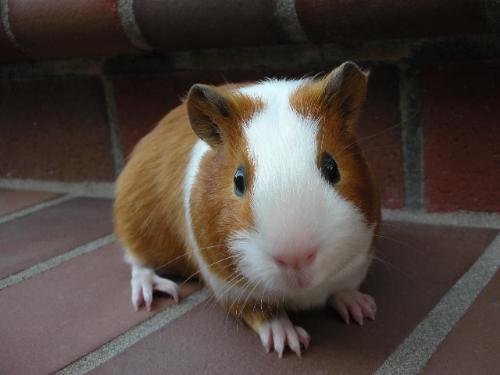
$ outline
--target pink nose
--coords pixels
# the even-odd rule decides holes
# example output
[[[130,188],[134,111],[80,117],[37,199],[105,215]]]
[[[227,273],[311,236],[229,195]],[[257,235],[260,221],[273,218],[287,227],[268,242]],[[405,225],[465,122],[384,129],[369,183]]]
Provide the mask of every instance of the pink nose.
[[[316,257],[317,249],[313,248],[305,251],[297,252],[290,252],[278,255],[274,255],[273,258],[276,264],[281,268],[285,269],[289,268],[297,270],[305,267],[313,263]]]

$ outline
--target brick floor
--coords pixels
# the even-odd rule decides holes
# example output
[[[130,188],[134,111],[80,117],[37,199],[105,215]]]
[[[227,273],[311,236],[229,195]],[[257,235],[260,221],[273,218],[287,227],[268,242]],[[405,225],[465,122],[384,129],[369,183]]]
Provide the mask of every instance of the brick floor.
[[[337,316],[335,312],[327,310],[301,314],[295,320],[311,334],[313,344],[301,359],[289,353],[283,361],[279,361],[276,355],[266,354],[256,336],[245,327],[227,318],[224,312],[210,303],[199,306],[188,314],[137,344],[93,372],[97,374],[117,374],[128,373],[156,374],[162,369],[175,374],[209,373],[214,374],[230,374],[236,371],[240,374],[275,374],[279,373],[320,374],[334,373],[351,374],[370,374],[380,366],[384,360],[411,331],[440,298],[473,262],[496,235],[496,231],[410,224],[387,223],[384,227],[378,242],[379,256],[384,262],[375,264],[364,289],[375,297],[379,306],[377,319],[360,327],[353,325],[347,326]]]
[[[500,363],[498,356],[500,348],[500,271],[495,276],[469,309],[466,314],[447,337],[440,347],[435,353],[422,372],[424,374],[450,374],[463,373],[467,374],[480,373],[484,375],[495,375],[499,373]]]
[[[127,265],[123,262],[121,249],[115,245],[110,245],[69,261],[49,271],[5,289],[0,300],[0,329],[3,341],[10,343],[0,353],[0,363],[6,372],[17,373],[50,373],[77,359],[171,304],[171,299],[163,296],[155,299],[155,307],[150,314],[145,311],[135,312],[130,302],[129,273]],[[181,294],[186,295],[194,290],[194,285],[188,284]],[[30,361],[23,360],[23,353],[29,353]]]
[[[48,192],[44,192],[23,190],[6,189],[0,188],[0,216],[9,213],[25,208],[57,197],[57,194]]]
[[[198,305],[185,305],[186,312],[147,335],[131,346],[113,346],[119,335],[134,335],[130,330],[160,312],[168,315],[172,301],[164,296],[158,296],[152,312],[135,312],[130,305],[129,271],[123,262],[121,248],[112,243],[66,261],[50,269],[5,287],[1,283],[3,278],[111,233],[110,201],[105,199],[75,198],[0,224],[0,315],[0,374],[48,374],[59,370],[95,351],[93,358],[99,358],[104,344],[118,352],[102,363],[89,361],[80,373],[91,372],[99,374],[190,374],[194,373],[225,374],[285,374],[289,373],[312,374],[372,374],[430,312],[436,304],[477,260],[498,234],[499,230],[397,222],[385,222],[377,239],[377,258],[362,289],[376,297],[378,305],[377,319],[362,326],[345,325],[333,310],[325,309],[297,314],[291,318],[308,330],[312,338],[311,348],[300,358],[287,352],[281,361],[275,354],[266,354],[256,335],[240,322],[233,320],[210,299]],[[493,373],[500,365],[497,353],[500,342],[498,298],[500,279],[498,272],[437,349],[422,373],[441,374]],[[12,201],[0,207],[10,213],[44,197],[37,193],[9,192]],[[184,297],[200,287],[196,284],[187,284],[182,291]],[[181,304],[190,302],[184,298]]]
[[[8,222],[0,226],[0,255],[3,259],[0,263],[0,277],[5,277],[54,256],[62,253],[82,244],[110,233],[112,229],[111,220],[111,201],[104,199],[78,198],[63,203]]]

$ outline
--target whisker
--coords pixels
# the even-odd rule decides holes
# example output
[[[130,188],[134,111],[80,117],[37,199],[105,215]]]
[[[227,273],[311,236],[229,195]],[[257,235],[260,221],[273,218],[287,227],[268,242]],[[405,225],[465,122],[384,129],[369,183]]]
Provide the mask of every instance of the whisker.
[[[189,254],[185,253],[167,261],[167,262],[155,267],[154,270],[158,270],[184,257],[188,255]]]
[[[260,283],[260,281],[254,285],[254,286],[247,294],[247,296],[243,303],[243,305],[241,309],[240,315],[239,315],[241,319],[244,310],[248,302],[248,301],[252,294],[258,286]]]
[[[384,239],[389,240],[396,244],[401,245],[407,249],[414,251],[420,251],[415,247],[410,245],[404,242],[403,242],[391,237],[378,234],[374,234],[374,237]]]
[[[211,263],[212,264],[208,264],[207,267],[210,267],[214,265],[232,258],[236,258],[237,257],[233,254],[231,254],[231,255]],[[201,269],[193,273],[184,280],[179,286],[183,286],[184,285],[195,276],[201,273],[202,272]],[[231,264],[223,268],[224,269],[233,264],[231,262]]]
[[[162,264],[155,267],[155,270],[157,270],[167,266],[172,263],[180,259],[189,255],[191,255],[189,253],[184,250],[181,250],[185,252],[184,253],[174,258],[167,261],[167,262]],[[198,250],[204,250],[210,248],[216,247],[225,246],[225,243],[219,243],[221,244],[216,244],[210,245],[206,247],[201,248]]]
[[[412,282],[413,284],[418,285],[419,285],[418,281],[408,273],[399,267],[395,266],[394,264],[389,261],[385,260],[382,258],[374,255],[370,255],[371,258],[375,261],[377,261],[384,265],[389,267],[396,271],[408,280]]]
[[[223,299],[222,297],[233,287],[238,283],[241,278],[242,281],[243,277],[240,276],[242,275],[237,274],[234,276],[229,280],[225,282],[228,283],[228,284],[219,296],[218,296],[214,294],[215,297],[213,303],[208,307],[210,308],[214,308],[217,303]]]

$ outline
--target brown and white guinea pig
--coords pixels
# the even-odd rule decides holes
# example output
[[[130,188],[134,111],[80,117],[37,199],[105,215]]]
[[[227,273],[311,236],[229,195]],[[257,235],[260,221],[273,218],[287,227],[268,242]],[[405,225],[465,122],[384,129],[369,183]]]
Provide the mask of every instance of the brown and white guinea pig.
[[[351,62],[346,62],[324,77],[295,80],[268,80],[248,85],[217,87],[197,84],[191,87],[186,102],[174,109],[147,135],[138,143],[117,183],[117,194],[114,208],[116,233],[126,248],[127,257],[132,269],[132,302],[137,309],[143,304],[150,309],[154,290],[165,292],[178,301],[178,288],[174,282],[155,274],[155,270],[166,265],[173,272],[186,276],[198,272],[224,308],[236,317],[240,317],[258,334],[266,350],[274,349],[281,357],[286,345],[300,356],[302,345],[307,348],[310,339],[306,331],[289,320],[287,311],[321,306],[329,304],[335,307],[346,322],[351,318],[362,325],[364,317],[374,319],[376,308],[373,298],[358,291],[373,257],[372,242],[380,217],[379,198],[367,163],[357,142],[355,132],[359,112],[365,97],[368,75]]]

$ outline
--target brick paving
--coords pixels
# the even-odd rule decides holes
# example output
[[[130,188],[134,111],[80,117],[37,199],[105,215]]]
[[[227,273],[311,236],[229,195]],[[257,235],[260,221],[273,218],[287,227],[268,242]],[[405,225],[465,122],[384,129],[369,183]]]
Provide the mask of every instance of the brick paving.
[[[58,195],[53,193],[48,192],[44,192],[24,190],[6,189],[0,189],[0,216],[5,215],[42,202],[55,198]]]
[[[209,298],[196,305],[188,297],[201,286],[188,283],[183,290],[183,301],[176,307],[166,296],[157,298],[152,312],[134,312],[129,301],[129,273],[118,244],[110,243],[64,261],[48,270],[3,286],[1,281],[38,264],[42,264],[111,233],[110,199],[73,198],[0,224],[0,374],[48,374],[66,368],[66,373],[135,374],[247,373],[356,374],[372,373],[383,366],[389,356],[405,344],[405,340],[443,299],[478,259],[497,267],[500,260],[495,256],[486,258],[482,255],[498,235],[498,229],[422,224],[407,222],[385,222],[377,241],[378,257],[363,288],[377,299],[379,309],[377,319],[362,327],[343,324],[335,312],[327,309],[297,314],[293,319],[308,330],[312,337],[311,347],[300,359],[288,352],[281,361],[275,354],[266,354],[255,335],[244,325],[232,319]],[[440,337],[436,349],[428,362],[419,364],[424,374],[463,373],[493,373],[500,365],[497,350],[500,345],[500,335],[498,297],[500,281],[498,272],[464,313],[447,337]],[[2,189],[0,193],[2,215],[34,205],[53,196],[35,192],[18,192]],[[137,337],[135,328],[150,324],[146,334]],[[153,323],[156,318],[166,319],[170,314],[175,317],[161,324]],[[397,373],[415,373],[401,368]],[[449,307],[455,315],[458,305]]]

